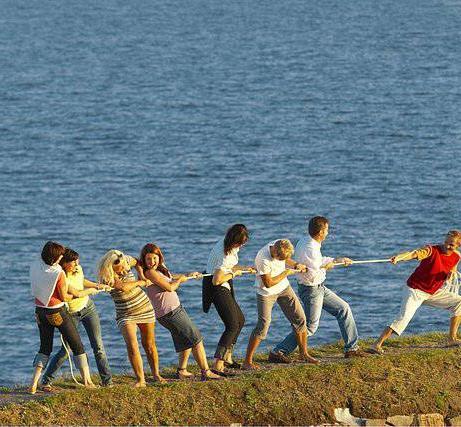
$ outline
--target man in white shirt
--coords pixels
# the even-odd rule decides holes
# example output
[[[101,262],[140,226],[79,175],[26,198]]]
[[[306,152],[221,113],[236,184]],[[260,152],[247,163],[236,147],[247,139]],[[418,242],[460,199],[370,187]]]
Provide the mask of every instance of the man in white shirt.
[[[285,315],[292,325],[295,342],[299,349],[301,360],[313,363],[319,362],[308,354],[307,345],[306,318],[299,300],[290,285],[287,276],[298,271],[306,271],[306,265],[294,262],[291,258],[294,251],[293,246],[289,240],[284,239],[271,242],[263,247],[258,253],[255,260],[255,266],[257,273],[255,284],[257,288],[257,299],[258,321],[250,337],[244,364],[244,369],[256,369],[260,367],[253,363],[253,356],[261,341],[265,339],[271,322],[271,314],[273,306],[277,302]]]
[[[336,317],[344,343],[345,358],[366,356],[368,354],[358,349],[358,333],[350,305],[325,286],[326,272],[334,267],[335,262],[348,266],[353,261],[348,258],[332,258],[322,256],[321,245],[328,235],[329,229],[329,221],[326,217],[316,216],[310,220],[308,228],[309,234],[301,237],[295,249],[294,260],[307,266],[308,270],[297,275],[299,295],[304,305],[307,322],[307,330],[308,336],[312,336],[318,328],[322,309]],[[292,332],[275,347],[269,356],[269,361],[277,363],[290,363],[288,355],[296,349],[296,339]]]

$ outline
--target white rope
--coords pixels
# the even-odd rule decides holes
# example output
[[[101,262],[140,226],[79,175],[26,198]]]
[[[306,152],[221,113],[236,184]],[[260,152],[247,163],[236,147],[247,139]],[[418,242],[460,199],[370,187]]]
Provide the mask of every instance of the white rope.
[[[82,384],[75,378],[73,369],[73,365],[70,354],[69,350],[63,338],[62,333],[60,336],[62,344],[64,347],[66,351],[69,362],[71,374],[73,381],[77,384],[81,386],[83,386],[83,384]]]
[[[207,273],[205,274],[201,274],[199,278],[198,276],[199,279],[203,277],[208,277],[213,276],[213,273]],[[249,270],[241,270],[242,274],[248,274],[253,273]]]
[[[358,261],[353,260],[351,263],[352,265],[357,264],[361,264],[380,263],[385,263],[390,262],[390,259],[374,259],[370,260],[356,260]],[[332,265],[337,266],[342,266],[346,264],[344,263],[335,263]]]

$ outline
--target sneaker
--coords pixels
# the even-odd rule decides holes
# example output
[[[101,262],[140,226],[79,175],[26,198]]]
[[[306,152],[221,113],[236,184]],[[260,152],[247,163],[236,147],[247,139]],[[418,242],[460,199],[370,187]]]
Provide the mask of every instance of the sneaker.
[[[344,355],[345,358],[365,357],[366,357],[370,354],[359,349],[356,350],[353,350],[345,352]]]
[[[291,360],[288,356],[283,353],[279,351],[277,352],[271,351],[268,357],[268,361],[271,363],[275,363],[290,364]]]

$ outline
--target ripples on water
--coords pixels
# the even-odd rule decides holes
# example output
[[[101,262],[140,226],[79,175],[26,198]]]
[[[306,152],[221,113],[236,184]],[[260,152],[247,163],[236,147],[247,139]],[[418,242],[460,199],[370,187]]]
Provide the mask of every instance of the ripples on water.
[[[245,222],[252,232],[252,241],[241,251],[241,261],[249,264],[260,247],[273,238],[286,236],[295,240],[305,229],[305,219],[317,213],[329,216],[333,224],[323,252],[362,259],[387,256],[401,250],[437,240],[451,227],[460,227],[458,161],[460,142],[460,4],[454,1],[364,2],[321,1],[249,2],[124,2],[104,0],[93,5],[5,0],[2,4],[0,43],[2,58],[0,69],[1,212],[0,249],[2,351],[0,355],[0,385],[27,381],[38,342],[28,284],[28,265],[47,239],[56,239],[78,250],[87,275],[94,278],[97,259],[110,247],[136,255],[146,241],[155,241],[163,248],[172,271],[203,269],[211,246],[232,222]],[[339,269],[329,274],[329,285],[351,303],[362,336],[375,336],[398,311],[401,287],[413,266],[375,265]],[[115,325],[113,304],[107,295],[95,297],[102,321],[103,334],[112,367],[117,371],[129,368],[123,341]],[[215,313],[203,315],[199,282],[189,282],[180,293],[182,301],[203,332],[210,356],[222,329]],[[256,318],[254,292],[250,278],[238,279],[237,294],[247,319],[236,353],[242,355]],[[448,313],[421,308],[408,332],[447,328]],[[176,361],[169,333],[161,327],[156,330],[162,366]],[[326,314],[312,344],[340,339],[336,321]],[[271,346],[290,329],[276,308],[269,337],[262,350]]]

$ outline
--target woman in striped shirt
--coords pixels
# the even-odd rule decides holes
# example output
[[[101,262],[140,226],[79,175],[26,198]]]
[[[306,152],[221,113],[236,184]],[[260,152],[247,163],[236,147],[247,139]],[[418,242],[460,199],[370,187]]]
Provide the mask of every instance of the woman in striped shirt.
[[[159,372],[159,364],[154,332],[155,316],[153,308],[148,298],[141,287],[149,286],[151,282],[147,280],[137,280],[131,270],[134,266],[138,268],[138,261],[134,258],[116,250],[110,250],[100,260],[98,269],[100,282],[112,287],[110,294],[114,301],[116,312],[116,321],[127,346],[128,357],[137,379],[135,387],[146,387],[143,365],[137,338],[137,329],[140,330],[142,345],[145,351],[154,379],[160,382],[165,382]]]

